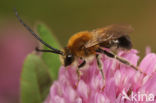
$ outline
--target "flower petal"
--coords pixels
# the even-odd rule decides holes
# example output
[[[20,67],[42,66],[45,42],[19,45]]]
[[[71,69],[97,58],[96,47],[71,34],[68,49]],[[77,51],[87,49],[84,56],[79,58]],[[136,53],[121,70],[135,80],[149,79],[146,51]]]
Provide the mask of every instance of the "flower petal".
[[[150,75],[154,72],[156,71],[156,54],[152,53],[149,54],[145,57],[144,58],[140,64],[139,69],[140,67],[142,71],[147,74]]]
[[[84,81],[80,80],[78,85],[77,90],[80,96],[84,98],[83,99],[87,100],[88,98],[89,89],[87,85]]]

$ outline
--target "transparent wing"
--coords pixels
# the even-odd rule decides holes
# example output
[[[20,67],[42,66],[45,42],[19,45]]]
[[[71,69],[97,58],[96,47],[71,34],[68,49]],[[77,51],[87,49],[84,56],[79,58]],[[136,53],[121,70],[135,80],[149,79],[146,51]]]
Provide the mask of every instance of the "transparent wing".
[[[134,31],[134,30],[131,25],[126,25],[112,24],[114,25],[110,25],[103,28],[96,29],[92,31],[91,32],[92,36],[94,37],[86,43],[85,46],[87,48],[94,46],[100,43],[107,42],[107,41],[116,39],[122,36],[123,35],[127,35]]]

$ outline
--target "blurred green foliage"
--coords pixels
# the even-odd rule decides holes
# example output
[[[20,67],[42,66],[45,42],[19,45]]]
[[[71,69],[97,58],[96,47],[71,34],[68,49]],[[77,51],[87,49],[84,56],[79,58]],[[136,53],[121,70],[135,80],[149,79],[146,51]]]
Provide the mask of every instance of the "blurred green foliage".
[[[84,30],[91,30],[98,27],[102,27],[110,24],[119,23],[123,23],[130,24],[135,28],[135,32],[131,35],[132,40],[134,44],[134,48],[135,48],[139,49],[143,54],[145,49],[147,45],[151,46],[153,51],[156,51],[155,41],[156,33],[155,26],[156,28],[156,12],[155,14],[156,8],[156,1],[154,0],[99,0],[79,0],[75,1],[71,0],[45,0],[47,1],[39,0],[16,0],[12,1],[2,0],[0,2],[1,9],[0,7],[0,22],[1,20],[0,26],[2,26],[4,22],[4,20],[10,19],[14,19],[15,21],[15,16],[12,9],[16,7],[23,19],[27,21],[32,25],[34,25],[36,21],[41,21],[47,24],[56,35],[59,40],[63,46],[65,46],[70,36],[77,32]]]
[[[59,70],[61,63],[60,65],[59,55],[50,53],[43,53],[42,56],[42,58],[45,63],[48,67],[50,72],[49,72],[51,75],[53,79],[57,79],[58,72],[58,68]],[[48,43],[48,44],[53,46],[54,48],[61,49],[61,47],[55,36],[53,35],[52,34],[47,28],[44,24],[38,24],[37,27],[37,31],[42,39]],[[47,47],[43,45],[44,46],[43,49],[48,50],[48,49]]]
[[[47,76],[48,73],[46,69],[47,69],[46,66],[39,57],[33,54],[30,54],[26,59],[23,67],[21,79],[21,103],[43,103],[40,101],[43,101],[47,95],[44,96],[44,99],[42,99],[42,97],[44,93],[42,94],[43,91],[40,90],[46,87],[43,87],[46,86],[50,85],[51,82],[49,78],[51,77],[48,74]],[[43,86],[41,86],[39,85],[43,85],[40,83],[42,83],[45,85]],[[47,83],[45,82],[46,80],[47,82]],[[44,80],[43,78],[44,76]]]
[[[53,80],[57,79],[58,71],[60,66],[59,55],[57,55],[49,53],[43,53],[40,58],[40,56],[33,53],[28,55],[24,63],[21,76],[21,102],[24,103],[42,103],[45,99],[46,98],[48,93],[49,93],[49,89],[53,81]],[[41,38],[49,44],[52,45],[57,48],[60,48],[60,46],[56,39],[46,27],[46,26],[42,24],[38,24],[37,26],[37,30],[40,35]],[[43,47],[46,49],[48,48]]]

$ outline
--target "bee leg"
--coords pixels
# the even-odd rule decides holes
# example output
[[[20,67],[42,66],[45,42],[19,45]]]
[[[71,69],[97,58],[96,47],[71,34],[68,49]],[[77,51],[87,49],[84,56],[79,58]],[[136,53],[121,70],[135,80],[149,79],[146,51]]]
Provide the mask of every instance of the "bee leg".
[[[82,66],[83,67],[86,63],[85,59],[78,67],[79,70]]]
[[[78,81],[79,83],[80,77],[80,68],[82,68],[86,63],[85,59],[78,67],[77,69]]]
[[[96,53],[96,58],[99,70],[100,70],[103,80],[104,80],[104,75],[101,63],[99,59],[99,55],[97,54]]]
[[[106,55],[111,58],[114,58],[120,62],[129,66],[138,71],[139,70],[142,74],[142,71],[136,66],[135,66],[132,64],[127,60],[119,56],[118,56],[112,52],[104,50],[99,48],[96,52],[103,53]]]
[[[77,87],[80,80],[80,68],[82,68],[86,63],[86,61],[84,59],[83,62],[79,65],[78,66],[77,70],[76,70],[78,78],[78,83],[77,81],[76,87]]]
[[[105,79],[102,67],[99,57],[99,55],[97,53],[96,56],[97,64],[102,76],[104,85],[103,86],[101,90],[103,91],[105,87]]]

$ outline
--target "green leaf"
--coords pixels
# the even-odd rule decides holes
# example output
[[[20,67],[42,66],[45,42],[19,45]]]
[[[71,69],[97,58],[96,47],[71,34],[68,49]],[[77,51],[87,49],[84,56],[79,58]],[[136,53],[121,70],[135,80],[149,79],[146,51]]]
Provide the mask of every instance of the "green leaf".
[[[52,79],[57,79],[58,72],[59,66],[60,68],[60,64],[59,55],[58,54],[48,53],[43,53],[42,58],[45,63],[49,67],[51,76],[54,78]],[[47,43],[51,45],[53,47],[57,49],[60,49],[61,47],[55,36],[50,32],[44,24],[38,24],[37,27],[37,31],[42,39]],[[43,49],[48,49],[48,48],[43,45]]]
[[[53,80],[57,78],[58,72],[60,65],[59,55],[54,54],[50,53],[43,53],[40,57],[34,54],[32,54],[28,55],[24,63],[23,68],[21,79],[21,102],[24,103],[42,103],[45,99],[46,98]],[[40,23],[37,27],[37,30],[40,35],[40,39],[41,38],[46,42],[54,47],[58,49],[60,49],[60,46],[57,40],[56,39],[46,27],[45,25],[41,24]],[[43,45],[43,49],[49,49],[44,46]]]
[[[42,103],[45,99],[48,93],[50,86],[52,82],[52,77],[50,75],[48,70],[49,70],[47,66],[45,65],[41,59],[41,58],[34,54],[29,54],[31,55],[28,55],[25,61],[23,68],[21,79],[21,102],[24,103]]]

